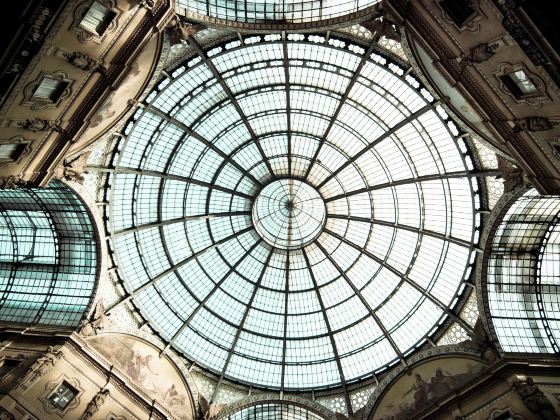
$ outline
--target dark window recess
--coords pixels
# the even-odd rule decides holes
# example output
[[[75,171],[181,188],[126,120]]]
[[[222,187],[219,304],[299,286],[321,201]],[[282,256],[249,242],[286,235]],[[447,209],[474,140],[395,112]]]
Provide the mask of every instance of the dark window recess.
[[[56,80],[49,77],[44,77],[33,93],[34,98],[47,100],[53,102],[57,102],[60,97],[68,86],[68,82],[64,81]]]
[[[441,6],[446,13],[453,21],[458,27],[462,26],[472,17],[475,12],[475,10],[472,5],[472,0],[442,0],[440,3]]]
[[[75,388],[70,385],[65,381],[63,381],[48,398],[51,403],[57,408],[63,410],[67,408],[70,403],[76,396],[78,392]]]
[[[6,359],[5,359],[0,362],[0,381],[1,381],[7,376],[11,373],[20,365],[21,361],[20,360]]]
[[[101,36],[106,30],[116,15],[116,13],[97,1],[94,1],[85,14],[80,23],[80,26],[88,31]]]
[[[519,70],[499,77],[514,96],[519,99],[528,96],[538,93],[538,90],[534,84],[528,76],[527,76],[523,70]]]
[[[0,162],[12,162],[17,160],[23,152],[27,145],[19,143],[20,144],[4,144],[0,145]]]
[[[509,410],[503,413],[502,413],[496,417],[494,417],[494,420],[513,420],[513,418],[511,413]]]
[[[559,156],[560,154],[560,144],[554,144],[553,146],[555,151]],[[560,401],[560,398],[559,399]]]

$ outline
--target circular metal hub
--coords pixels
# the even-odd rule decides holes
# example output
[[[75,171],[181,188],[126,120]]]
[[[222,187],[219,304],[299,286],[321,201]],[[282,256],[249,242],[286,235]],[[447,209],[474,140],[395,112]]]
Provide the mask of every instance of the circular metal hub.
[[[319,193],[311,186],[299,180],[291,179],[281,179],[268,184],[260,193],[253,204],[252,215],[253,223],[257,232],[266,242],[275,247],[286,249],[294,249],[303,247],[315,239],[320,233],[324,224],[326,215],[324,202]]]

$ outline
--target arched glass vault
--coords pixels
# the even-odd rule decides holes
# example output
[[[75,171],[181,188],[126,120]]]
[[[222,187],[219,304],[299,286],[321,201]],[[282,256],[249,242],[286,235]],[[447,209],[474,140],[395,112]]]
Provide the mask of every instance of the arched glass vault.
[[[95,289],[98,270],[98,253],[92,221],[85,206],[71,189],[60,183],[52,183],[48,188],[0,190],[0,321],[29,326],[54,326],[76,328],[86,314]]]
[[[129,297],[154,329],[171,346],[219,376],[261,387],[298,390],[339,386],[368,377],[400,362],[437,333],[449,317],[457,318],[458,305],[472,271],[481,223],[478,171],[456,125],[410,70],[374,49],[333,37],[294,34],[245,37],[205,50],[192,42],[198,53],[164,77],[126,125],[107,177],[108,222],[115,261]]]
[[[560,353],[560,196],[540,196],[536,190],[530,190],[506,206],[503,216],[491,237],[483,270],[483,301],[486,307],[487,318],[503,350],[507,352],[548,353]]]
[[[380,0],[178,0],[178,7],[195,16],[208,17],[225,21],[233,21],[245,23],[301,23],[322,21],[339,18],[367,9],[377,4]]]

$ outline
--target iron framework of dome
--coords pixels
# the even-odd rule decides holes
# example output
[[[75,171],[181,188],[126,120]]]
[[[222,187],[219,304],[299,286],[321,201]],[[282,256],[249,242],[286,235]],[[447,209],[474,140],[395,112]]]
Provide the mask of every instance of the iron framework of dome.
[[[152,328],[174,349],[221,377],[243,383],[276,389],[299,390],[336,387],[372,376],[401,361],[438,333],[449,318],[455,318],[473,266],[480,227],[479,175],[469,149],[455,125],[413,73],[375,49],[333,37],[291,34],[242,37],[205,50],[192,41],[198,52],[160,81],[125,127],[114,154],[106,191],[110,206],[107,223],[113,255],[128,295]]]
[[[208,17],[225,21],[234,21],[242,23],[260,23],[264,22],[275,23],[299,23],[323,21],[344,17],[352,18],[353,14],[364,11],[378,3],[380,0],[235,0],[178,0],[178,9],[183,9],[185,14],[190,17],[197,17],[201,18]]]

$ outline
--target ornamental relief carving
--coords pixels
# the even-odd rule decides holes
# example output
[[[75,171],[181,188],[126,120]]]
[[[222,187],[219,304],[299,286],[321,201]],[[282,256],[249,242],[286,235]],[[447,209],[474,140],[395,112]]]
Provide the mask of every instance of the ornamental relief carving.
[[[74,11],[73,18],[74,16],[73,22],[70,27],[70,30],[76,34],[79,41],[83,43],[92,42],[99,44],[101,44],[106,37],[118,27],[118,20],[119,16],[122,12],[122,10],[116,7],[116,0],[95,0],[115,14],[101,34],[95,33],[84,28],[80,24],[94,1],[89,0],[79,4]]]
[[[24,106],[30,106],[32,110],[37,110],[45,108],[56,108],[65,99],[72,95],[71,86],[73,82],[66,73],[60,71],[56,71],[53,73],[47,73],[41,71],[37,78],[25,86],[23,92],[24,97],[21,103]],[[62,83],[60,92],[56,93],[56,97],[45,98],[36,96],[36,92],[44,79],[48,79]]]
[[[442,5],[443,1],[441,0],[434,0],[440,12],[442,20],[452,26],[459,32],[469,31],[472,32],[479,32],[480,28],[481,22],[486,17],[481,10],[479,0],[470,0],[470,5],[474,12],[459,26],[446,11]]]
[[[498,83],[499,90],[510,97],[516,102],[520,104],[526,104],[538,108],[545,102],[551,101],[551,97],[547,94],[546,85],[542,79],[537,75],[529,70],[523,63],[513,64],[505,62],[500,64],[493,74],[495,76]],[[514,93],[511,88],[507,86],[504,80],[505,77],[518,71],[522,71],[532,83],[537,90],[533,93],[519,96]]]

